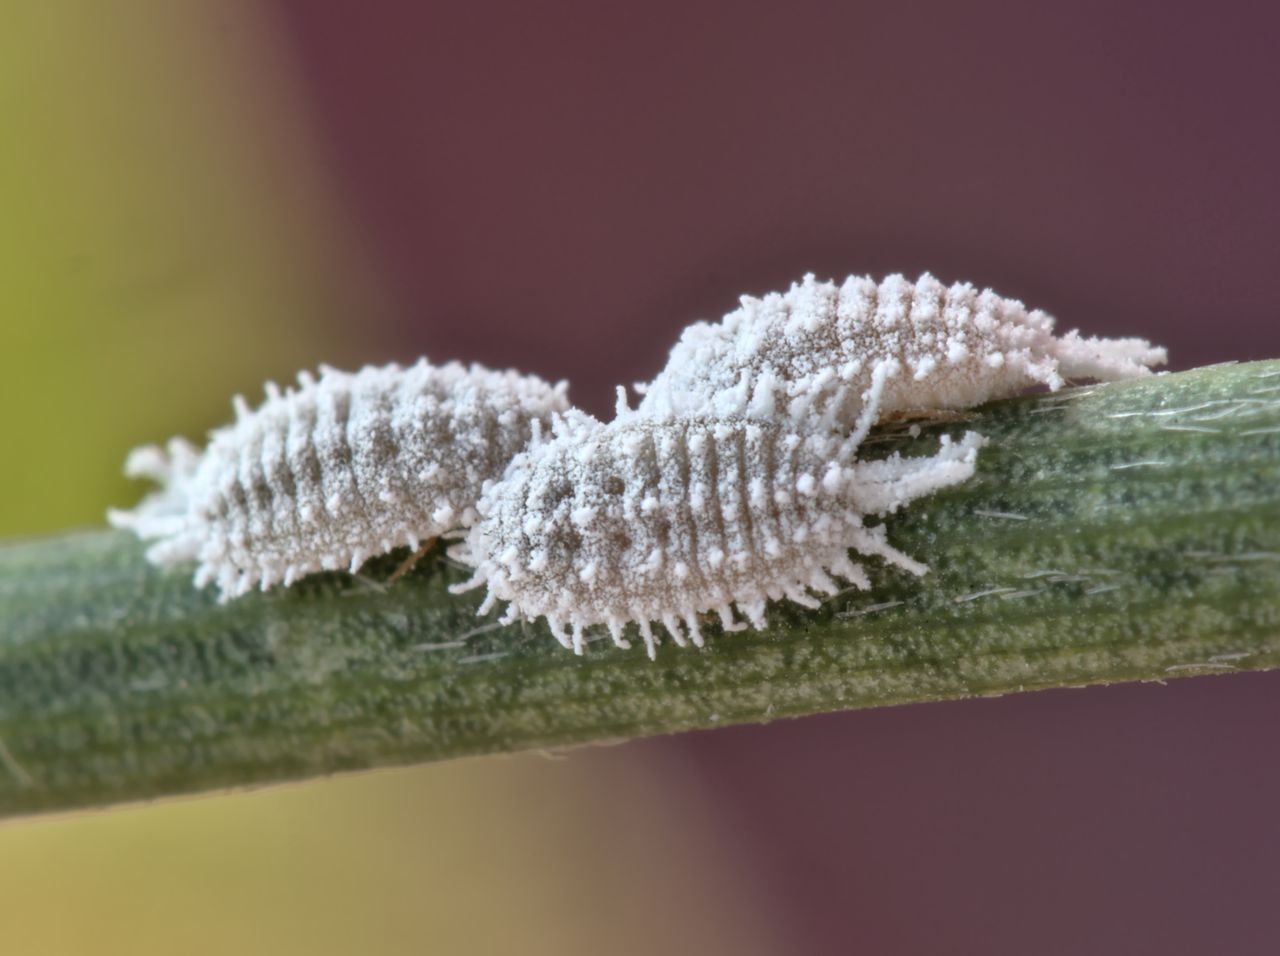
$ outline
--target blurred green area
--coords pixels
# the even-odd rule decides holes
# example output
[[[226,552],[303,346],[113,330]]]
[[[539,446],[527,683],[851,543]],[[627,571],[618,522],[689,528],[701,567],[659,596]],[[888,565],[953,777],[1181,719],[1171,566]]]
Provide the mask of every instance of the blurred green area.
[[[340,269],[329,268],[340,254],[326,225],[318,177],[291,164],[306,135],[288,111],[283,79],[270,75],[261,29],[240,4],[21,2],[5,5],[0,26],[0,111],[5,127],[0,159],[0,363],[0,396],[12,466],[0,474],[0,529],[15,534],[101,521],[102,505],[138,495],[119,475],[121,452],[132,442],[205,429],[226,416],[231,389],[255,389],[270,374],[284,374],[333,352],[342,329],[333,305],[348,295]]]
[[[325,292],[308,273],[324,254],[306,200],[316,183],[284,176],[282,147],[297,147],[297,136],[243,112],[250,74],[263,68],[251,43],[254,24],[228,4],[215,16],[211,5],[40,3],[6,4],[0,35],[0,112],[6,126],[0,164],[0,326],[3,342],[0,396],[11,466],[0,475],[0,528],[12,535],[100,522],[103,505],[137,496],[119,475],[120,452],[134,442],[213,425],[224,416],[229,384],[240,389],[315,357],[308,342],[332,343],[340,328],[320,306]]]
[[[195,438],[227,418],[231,393],[259,396],[262,381],[325,361],[343,365],[394,357],[377,324],[379,300],[325,182],[304,100],[270,21],[248,1],[186,3],[17,0],[0,12],[0,408],[4,408],[5,468],[0,469],[0,534],[12,537],[100,523],[106,506],[130,504],[142,492],[119,475],[128,448],[181,432]],[[0,936],[5,954],[306,953],[761,951],[759,927],[740,901],[741,881],[717,864],[713,822],[688,775],[654,777],[652,764],[587,755],[553,763],[536,757],[476,761],[73,817],[20,821],[0,827]]]

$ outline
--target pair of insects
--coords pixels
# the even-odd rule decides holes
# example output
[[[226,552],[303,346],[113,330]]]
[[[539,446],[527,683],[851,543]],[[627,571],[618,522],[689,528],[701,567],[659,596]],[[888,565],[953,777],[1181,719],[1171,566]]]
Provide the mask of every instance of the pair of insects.
[[[587,629],[602,624],[618,645],[627,646],[626,625],[635,622],[652,658],[658,622],[677,644],[703,644],[699,621],[713,611],[726,630],[764,625],[766,601],[784,598],[809,606],[844,582],[868,587],[867,574],[849,549],[921,574],[928,568],[887,544],[882,528],[864,522],[972,475],[982,438],[972,432],[925,458],[858,461],[857,447],[875,422],[887,416],[968,407],[1039,383],[1055,389],[1071,378],[1115,379],[1147,374],[1165,355],[1145,341],[1054,337],[1051,317],[965,283],[946,287],[927,274],[916,281],[851,277],[839,286],[807,276],[784,293],[748,298],[719,322],[690,325],[634,410],[620,391],[616,417],[606,424],[569,406],[566,384],[460,364],[369,367],[353,374],[326,369],[283,392],[271,385],[257,410],[237,401],[237,422],[213,432],[203,452],[181,439],[132,452],[125,471],[161,485],[132,512],[111,512],[111,521],[153,542],[147,556],[159,565],[196,561],[196,585],[216,583],[224,600],[319,571],[357,567],[370,556],[444,536],[462,536],[449,553],[475,570],[466,587],[487,587],[482,613],[505,601],[505,621],[544,617],[561,643],[581,654]]]

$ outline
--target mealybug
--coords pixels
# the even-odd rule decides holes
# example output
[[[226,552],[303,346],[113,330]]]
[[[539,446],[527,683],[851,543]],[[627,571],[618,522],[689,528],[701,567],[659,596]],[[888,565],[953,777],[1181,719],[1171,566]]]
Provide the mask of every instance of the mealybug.
[[[914,283],[894,274],[878,284],[868,277],[849,277],[839,286],[807,275],[785,293],[741,298],[740,307],[717,323],[698,322],[686,328],[662,373],[646,387],[637,414],[649,418],[677,418],[691,415],[833,425],[869,427],[874,417],[866,397],[877,395],[879,417],[969,407],[1042,383],[1055,390],[1068,378],[1111,380],[1149,374],[1149,367],[1165,362],[1165,351],[1139,339],[1086,339],[1073,332],[1055,338],[1053,318],[1038,310],[1028,312],[1021,303],[962,282],[947,288],[927,273]]]
[[[881,461],[860,480],[856,438],[796,429],[790,422],[731,420],[697,417],[658,421],[626,416],[607,426],[579,412],[556,424],[555,434],[515,458],[502,481],[489,485],[479,503],[480,519],[452,554],[477,568],[474,577],[457,590],[485,584],[489,590],[482,612],[498,601],[510,602],[505,621],[545,617],[560,642],[581,654],[585,628],[603,623],[617,644],[626,646],[623,625],[635,621],[652,657],[656,640],[650,622],[661,622],[677,644],[702,644],[698,616],[714,610],[727,630],[737,629],[734,607],[754,626],[763,626],[766,600],[784,597],[809,607],[818,605],[811,592],[834,594],[836,577],[865,588],[868,576],[848,555],[851,548],[920,574],[926,567],[887,545],[882,528],[863,525],[868,503],[878,515],[971,475],[981,438],[971,433],[956,445],[946,440],[935,457]]]
[[[319,378],[301,373],[298,388],[283,391],[268,383],[266,402],[252,411],[242,399],[236,399],[237,422],[213,432],[203,453],[182,438],[169,442],[167,453],[154,446],[136,449],[125,464],[128,475],[153,479],[163,486],[132,511],[110,513],[111,522],[155,542],[147,552],[151,562],[166,565],[196,559],[196,585],[216,582],[223,600],[322,570],[355,569],[368,557],[465,529],[476,519],[475,506],[485,481],[497,478],[529,439],[535,424],[568,407],[565,383],[554,387],[536,378],[455,363],[435,367],[423,360],[405,369],[395,364],[348,373],[322,367]]]
[[[154,542],[147,555],[156,564],[196,560],[196,584],[216,582],[224,599],[324,569],[357,568],[369,556],[464,531],[449,553],[475,570],[466,587],[488,586],[482,611],[507,601],[506,621],[545,617],[559,641],[581,654],[587,628],[601,624],[625,647],[624,626],[635,621],[652,657],[658,621],[678,644],[701,644],[700,616],[713,611],[727,630],[763,625],[766,601],[783,597],[810,607],[844,581],[865,588],[869,578],[850,550],[920,574],[928,568],[887,544],[882,527],[863,522],[971,476],[983,438],[971,432],[928,457],[861,462],[855,456],[870,427],[886,417],[968,407],[1041,383],[1055,390],[1068,378],[1118,379],[1147,374],[1166,354],[1143,340],[1055,337],[1051,317],[967,284],[945,287],[927,274],[918,280],[849,278],[840,287],[807,276],[785,293],[749,299],[718,323],[688,327],[635,410],[620,389],[617,418],[607,425],[568,407],[564,385],[462,365],[367,368],[352,374],[325,369],[284,393],[269,384],[267,401],[256,411],[237,401],[238,422],[214,432],[203,452],[181,439],[133,452],[126,471],[162,484],[132,512],[112,512],[112,522]]]

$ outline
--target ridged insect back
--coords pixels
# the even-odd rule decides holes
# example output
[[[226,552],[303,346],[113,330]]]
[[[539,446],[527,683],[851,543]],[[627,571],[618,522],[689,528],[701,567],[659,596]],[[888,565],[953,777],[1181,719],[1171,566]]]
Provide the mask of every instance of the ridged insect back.
[[[1142,340],[1083,339],[1075,331],[1057,339],[1052,318],[1039,310],[1028,311],[1021,302],[960,282],[947,288],[927,273],[913,284],[897,274],[878,283],[867,277],[849,277],[839,286],[807,275],[786,292],[741,298],[740,307],[717,323],[698,322],[688,327],[672,351],[666,369],[646,387],[638,415],[665,419],[692,414],[815,422],[823,418],[845,428],[857,422],[864,405],[861,397],[879,376],[885,383],[880,415],[967,407],[1041,383],[1055,389],[1070,377],[1123,378],[1147,374],[1149,366],[1164,362],[1165,352]]]
[[[715,611],[727,628],[737,629],[734,607],[756,626],[763,626],[765,601],[785,597],[812,606],[811,592],[833,593],[833,574],[861,585],[867,578],[846,556],[851,546],[917,572],[923,567],[888,546],[879,531],[865,528],[850,491],[856,476],[853,443],[833,435],[803,434],[778,423],[684,419],[661,421],[622,419],[607,426],[583,416],[515,458],[502,481],[490,486],[480,500],[481,519],[455,554],[478,568],[475,577],[460,589],[485,583],[489,593],[486,605],[509,600],[508,620],[545,617],[562,643],[581,651],[585,628],[602,623],[622,646],[624,624],[635,620],[652,655],[656,640],[650,622],[661,622],[676,642],[701,644],[700,614]],[[977,436],[945,453],[948,461],[971,473]]]
[[[132,512],[112,513],[112,521],[157,542],[149,554],[161,564],[197,558],[196,584],[216,582],[225,598],[291,581],[316,570],[357,569],[367,557],[464,529],[475,520],[475,505],[484,482],[500,477],[508,462],[530,438],[533,421],[548,421],[552,412],[568,409],[565,385],[552,386],[536,378],[453,363],[436,368],[423,360],[408,368],[392,365],[348,373],[322,367],[319,378],[302,372],[297,389],[282,390],[269,382],[266,401],[254,410],[239,397],[235,402],[237,421],[212,433],[208,448],[193,462],[186,443],[171,444],[168,455],[158,449],[139,451],[133,460],[135,473],[161,482],[163,488]]]

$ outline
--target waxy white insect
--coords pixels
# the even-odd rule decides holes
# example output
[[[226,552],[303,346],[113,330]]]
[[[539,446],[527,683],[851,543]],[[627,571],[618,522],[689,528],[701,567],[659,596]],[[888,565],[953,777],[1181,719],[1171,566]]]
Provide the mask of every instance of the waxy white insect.
[[[478,508],[481,517],[455,555],[478,570],[462,588],[487,585],[486,611],[499,601],[509,602],[504,621],[545,617],[559,641],[581,654],[587,627],[605,625],[616,644],[625,645],[624,625],[635,621],[652,657],[656,640],[651,622],[659,621],[676,642],[702,644],[698,615],[714,610],[727,630],[736,628],[735,607],[752,626],[763,626],[765,601],[784,597],[809,607],[838,588],[836,577],[865,588],[866,572],[848,557],[851,548],[920,574],[928,568],[887,545],[882,529],[863,522],[971,476],[981,438],[972,432],[929,458],[859,463],[855,452],[871,426],[885,417],[967,407],[1040,383],[1057,390],[1067,378],[1115,379],[1149,374],[1149,366],[1164,361],[1164,351],[1142,340],[1083,339],[1075,332],[1056,339],[1050,316],[965,283],[946,288],[926,273],[914,284],[894,275],[880,283],[852,276],[839,287],[808,275],[786,293],[741,300],[741,307],[718,323],[690,325],[635,411],[628,409],[621,389],[616,419],[608,426],[582,415],[561,423],[554,438],[518,456],[502,480],[487,488]]]
[[[580,413],[558,423],[554,435],[516,457],[502,481],[488,486],[478,506],[481,518],[451,554],[478,569],[460,591],[485,583],[489,592],[481,611],[507,600],[506,621],[544,617],[561,643],[581,654],[587,627],[604,624],[617,645],[628,646],[622,628],[634,620],[652,658],[656,641],[651,622],[660,622],[678,645],[703,645],[698,616],[714,610],[726,630],[739,629],[735,607],[752,626],[764,627],[766,600],[785,598],[808,607],[819,606],[812,593],[835,594],[838,578],[860,587],[870,586],[865,570],[849,558],[849,548],[919,574],[927,568],[888,545],[882,528],[863,525],[864,516],[890,512],[914,499],[971,476],[981,439],[971,432],[958,444],[947,440],[933,457],[856,462],[857,438],[794,429],[789,423],[694,418],[654,421],[631,415],[606,425]]]
[[[422,360],[407,368],[392,364],[349,373],[322,367],[318,378],[302,372],[297,390],[267,384],[267,401],[255,410],[236,399],[237,422],[213,432],[204,452],[180,438],[169,442],[167,452],[153,446],[136,449],[125,464],[128,475],[156,480],[162,486],[133,511],[109,513],[111,522],[154,542],[147,557],[160,566],[196,560],[195,585],[216,582],[224,600],[323,570],[356,569],[369,557],[466,529],[476,518],[475,506],[484,482],[500,477],[513,456],[527,444],[535,424],[569,407],[565,382],[555,387],[534,377],[453,363],[436,367]]]
[[[913,283],[895,274],[878,283],[870,278],[850,276],[840,286],[807,275],[786,292],[740,298],[740,307],[717,323],[697,322],[686,328],[663,371],[643,391],[638,415],[658,419],[692,415],[790,421],[804,427],[867,427],[875,418],[969,407],[1040,384],[1056,390],[1068,379],[1114,380],[1149,374],[1149,367],[1165,362],[1165,351],[1144,340],[1083,338],[1074,331],[1060,337],[1053,336],[1054,319],[1039,310],[1028,311],[1021,302],[961,282],[947,287],[927,273]],[[874,414],[867,397],[877,397]]]
[[[620,388],[616,418],[607,425],[568,406],[564,384],[458,365],[367,368],[352,375],[328,369],[286,393],[268,385],[268,401],[255,411],[238,401],[239,422],[214,432],[204,452],[182,440],[134,451],[126,470],[163,486],[131,512],[112,512],[111,521],[155,542],[147,556],[158,565],[196,560],[196,585],[217,582],[224,599],[323,569],[356,568],[369,556],[466,531],[449,553],[475,570],[457,590],[487,586],[482,613],[506,601],[505,622],[545,617],[558,640],[581,654],[589,627],[603,626],[619,646],[633,621],[653,657],[658,621],[678,644],[702,644],[700,616],[715,612],[726,631],[764,624],[766,601],[785,598],[809,607],[841,585],[868,586],[869,578],[849,549],[921,575],[928,567],[887,544],[883,527],[865,522],[971,476],[983,439],[972,431],[928,457],[859,462],[857,452],[870,427],[884,418],[969,407],[1040,383],[1054,390],[1071,378],[1116,379],[1149,374],[1165,353],[1144,340],[1055,337],[1050,316],[966,283],[945,287],[927,274],[916,281],[851,277],[839,286],[807,276],[785,293],[749,298],[720,322],[690,325],[634,410]]]

